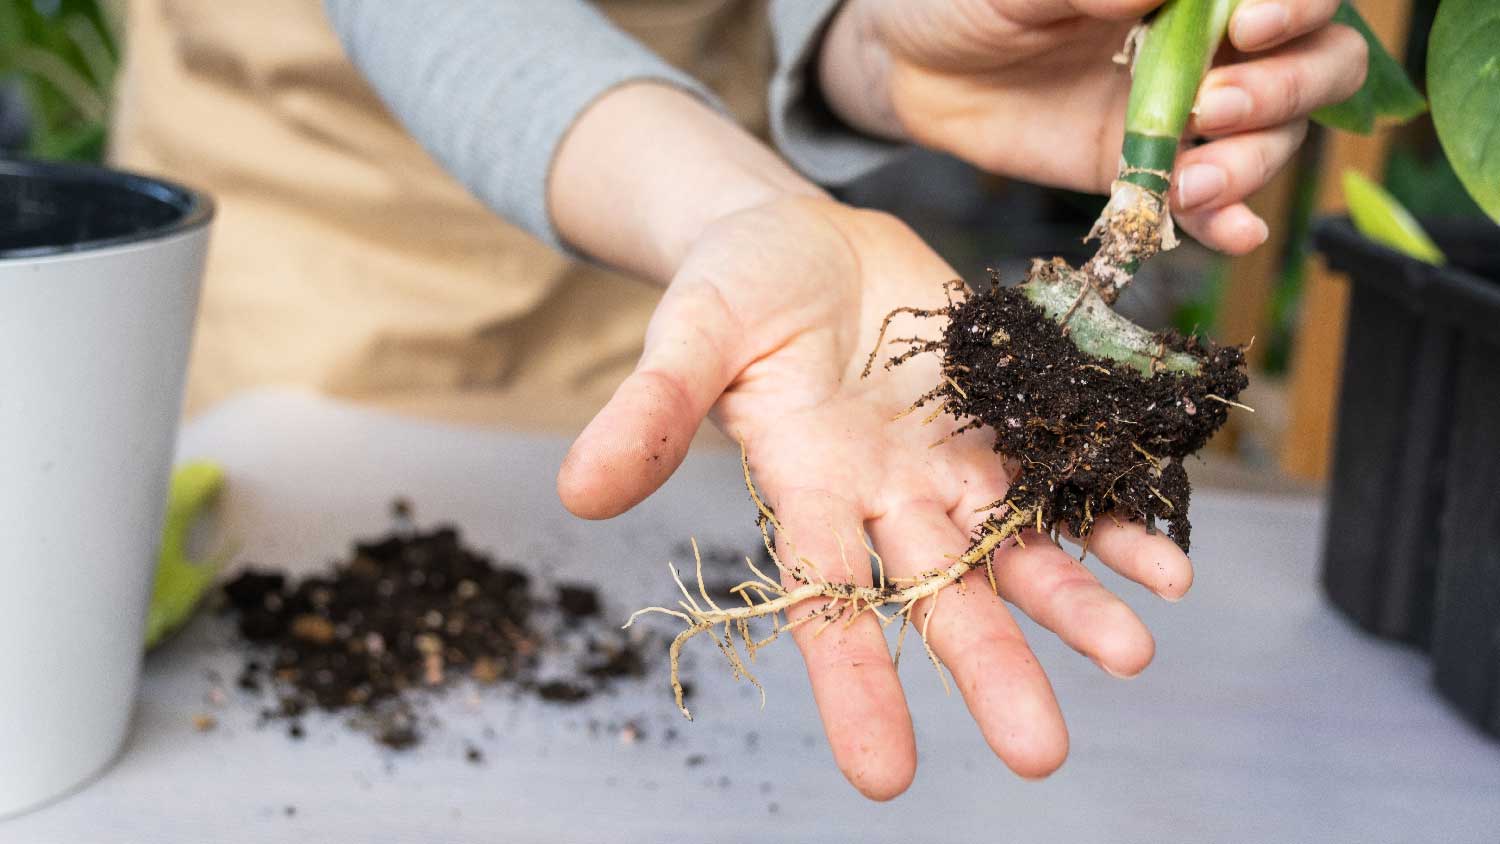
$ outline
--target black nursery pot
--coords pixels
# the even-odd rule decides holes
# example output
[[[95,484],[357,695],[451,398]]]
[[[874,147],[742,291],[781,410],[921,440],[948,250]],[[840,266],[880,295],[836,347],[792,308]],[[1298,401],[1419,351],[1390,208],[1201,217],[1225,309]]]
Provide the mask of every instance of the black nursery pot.
[[[1343,386],[1323,557],[1323,584],[1332,603],[1372,633],[1430,648],[1438,688],[1478,725],[1500,736],[1500,228],[1486,221],[1451,221],[1428,226],[1452,263],[1440,269],[1410,259],[1363,238],[1346,219],[1322,222],[1314,238],[1332,268],[1350,275],[1352,286]]]

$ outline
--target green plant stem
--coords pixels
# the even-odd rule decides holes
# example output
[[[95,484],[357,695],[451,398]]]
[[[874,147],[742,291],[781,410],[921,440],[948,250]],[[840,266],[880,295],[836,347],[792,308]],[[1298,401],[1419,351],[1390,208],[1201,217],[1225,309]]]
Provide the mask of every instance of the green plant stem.
[[[1088,355],[1128,367],[1147,379],[1159,373],[1194,374],[1200,371],[1200,364],[1192,355],[1167,349],[1155,334],[1135,324],[1109,307],[1095,291],[1087,286],[1082,276],[1053,268],[1053,272],[1040,272],[1020,288],[1023,294],[1053,320],[1059,322],[1071,311],[1068,323],[1069,337],[1077,348]]]
[[[1122,151],[1121,179],[1158,192],[1166,191],[1170,181],[1155,174],[1170,173],[1202,82],[1225,35],[1231,14],[1240,0],[1169,0],[1152,20],[1136,57],[1125,125],[1126,136]]]
[[[1226,33],[1229,19],[1240,0],[1168,0],[1149,25],[1134,61],[1134,77],[1127,109],[1121,168],[1109,202],[1089,236],[1100,241],[1099,251],[1084,269],[1106,302],[1112,302],[1129,283],[1143,261],[1178,245],[1166,201],[1179,145],[1203,80]]]

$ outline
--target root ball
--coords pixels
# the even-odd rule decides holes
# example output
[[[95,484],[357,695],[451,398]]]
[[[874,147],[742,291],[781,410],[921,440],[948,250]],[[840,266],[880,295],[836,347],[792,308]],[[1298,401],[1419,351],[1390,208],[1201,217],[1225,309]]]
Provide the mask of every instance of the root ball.
[[[1081,352],[1061,325],[1031,301],[1024,286],[1003,287],[996,281],[988,290],[963,297],[950,305],[940,347],[945,381],[931,399],[971,428],[983,424],[994,432],[996,451],[1018,461],[1023,469],[1009,497],[1015,503],[1040,510],[1044,527],[1065,527],[1076,536],[1087,537],[1097,519],[1109,514],[1154,526],[1158,520],[1170,523],[1169,535],[1187,551],[1191,529],[1187,514],[1191,488],[1181,460],[1201,449],[1226,420],[1237,396],[1247,385],[1243,351],[1173,334],[1158,335],[1159,357],[1185,353],[1198,362],[1197,372],[1160,371],[1148,378],[1132,367]],[[1046,283],[1056,273],[1055,265],[1040,266],[1028,283]]]

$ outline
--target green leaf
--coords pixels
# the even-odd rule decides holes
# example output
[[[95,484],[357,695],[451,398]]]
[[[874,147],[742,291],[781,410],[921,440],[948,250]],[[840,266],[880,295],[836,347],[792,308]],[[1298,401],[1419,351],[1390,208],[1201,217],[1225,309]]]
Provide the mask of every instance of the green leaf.
[[[1314,112],[1313,119],[1324,126],[1369,135],[1379,118],[1388,118],[1400,122],[1409,121],[1426,111],[1427,103],[1410,79],[1401,63],[1394,58],[1351,4],[1344,0],[1333,19],[1357,30],[1366,39],[1370,56],[1366,83],[1350,100]]]
[[[1493,0],[1444,0],[1438,12],[1429,44],[1429,68],[1428,85],[1433,101],[1433,118],[1441,144],[1456,173],[1478,204],[1494,219],[1500,223],[1500,5]]]
[[[1417,260],[1439,266],[1447,262],[1445,255],[1413,216],[1386,190],[1356,171],[1348,170],[1343,173],[1343,186],[1350,213],[1356,228],[1367,238]]]
[[[96,122],[64,129],[42,128],[35,130],[28,152],[35,157],[48,160],[83,161],[102,161],[107,141],[107,127]]]
[[[188,560],[186,548],[189,533],[193,525],[220,493],[224,484],[224,473],[218,465],[202,462],[184,464],[175,471],[171,483],[167,511],[152,598],[147,621],[146,644],[148,648],[155,646],[188,621],[211,586],[219,568],[219,561],[196,562]]]
[[[1484,212],[1471,197],[1439,147],[1429,151],[1415,143],[1397,143],[1392,149],[1382,184],[1387,190],[1417,218],[1488,218]]]
[[[21,42],[25,25],[22,8],[13,0],[0,0],[0,52]]]
[[[20,79],[32,128],[27,151],[36,157],[96,160],[103,156],[109,104],[117,63],[117,46],[98,0],[51,0],[45,3],[28,0],[0,0],[0,76]]]

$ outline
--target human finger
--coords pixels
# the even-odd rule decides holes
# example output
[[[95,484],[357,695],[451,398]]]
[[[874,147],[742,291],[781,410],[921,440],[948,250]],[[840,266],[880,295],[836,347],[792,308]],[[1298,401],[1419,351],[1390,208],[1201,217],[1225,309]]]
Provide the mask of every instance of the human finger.
[[[1340,0],[1245,0],[1236,9],[1229,25],[1229,38],[1234,47],[1245,52],[1269,49],[1316,30],[1328,24],[1338,8]]]
[[[1245,61],[1228,63],[1211,70],[1200,89],[1189,128],[1198,135],[1220,137],[1299,121],[1318,109],[1346,101],[1361,89],[1367,72],[1368,48],[1364,39],[1350,27],[1327,27],[1273,52]]]
[[[846,623],[848,608],[818,597],[801,603],[787,612],[787,623],[796,625],[792,634],[802,653],[812,690],[834,758],[848,781],[866,797],[887,801],[906,791],[915,776],[916,756],[915,739],[907,704],[881,627],[873,614],[865,613]],[[822,580],[870,585],[871,571],[864,551],[861,517],[851,502],[819,491],[799,491],[775,499],[775,512],[785,514],[777,532],[777,554],[789,571],[782,579],[788,589]]]
[[[1114,571],[1146,588],[1166,600],[1175,602],[1182,599],[1192,586],[1194,575],[1191,559],[1167,536],[1161,532],[1149,533],[1140,523],[1120,521],[1107,516],[1095,521],[1085,544],[1088,551]]]
[[[1192,213],[1226,207],[1244,201],[1264,187],[1292,160],[1307,134],[1307,121],[1300,121],[1270,129],[1236,135],[1211,142],[1186,151],[1179,156],[1173,180],[1171,202],[1173,210],[1179,213]]]
[[[1145,669],[1155,654],[1154,638],[1133,611],[1099,582],[1096,576],[1047,537],[1029,531],[1024,544],[1003,549],[995,559],[995,577],[1002,596],[1114,677],[1133,677]]]
[[[1069,748],[1066,726],[1050,684],[1010,612],[991,590],[984,569],[974,569],[958,583],[945,588],[913,607],[906,643],[906,659],[924,659],[923,638],[950,673],[989,746],[1006,765],[1022,777],[1039,778],[1051,774],[1064,762]],[[908,502],[871,521],[868,527],[888,573],[910,578],[949,565],[970,546],[966,535],[955,526],[939,503]]]

